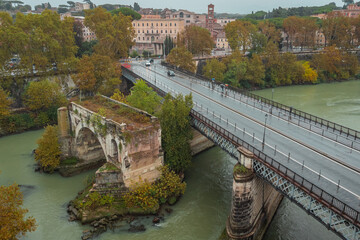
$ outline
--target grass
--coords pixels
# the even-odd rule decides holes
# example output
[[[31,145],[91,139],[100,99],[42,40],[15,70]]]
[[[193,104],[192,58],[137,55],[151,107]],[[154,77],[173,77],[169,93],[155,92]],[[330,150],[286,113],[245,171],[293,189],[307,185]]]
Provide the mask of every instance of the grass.
[[[243,165],[239,165],[237,164],[234,168],[234,173],[237,174],[244,174],[248,173],[249,170]]]

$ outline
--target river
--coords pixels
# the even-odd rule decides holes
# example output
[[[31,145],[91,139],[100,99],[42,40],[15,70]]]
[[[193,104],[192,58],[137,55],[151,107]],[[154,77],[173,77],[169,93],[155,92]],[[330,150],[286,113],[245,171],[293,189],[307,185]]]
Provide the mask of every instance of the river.
[[[104,240],[117,239],[167,239],[194,239],[205,240],[212,239],[216,240],[224,229],[230,206],[232,182],[232,169],[236,161],[219,148],[215,147],[194,157],[191,169],[186,172],[187,189],[185,194],[173,208],[173,213],[164,215],[166,220],[155,226],[151,222],[152,218],[139,219],[146,225],[147,230],[142,233],[127,233],[128,226],[125,225],[114,232],[109,231],[101,235],[98,239]],[[29,214],[35,217],[39,226],[35,232],[30,233],[22,239],[38,240],[59,239],[67,240],[80,239],[82,233],[87,227],[75,222],[67,222],[66,204],[85,186],[86,177],[94,172],[89,172],[70,178],[62,178],[58,174],[50,175],[36,173],[32,170],[34,161],[31,152],[36,146],[36,141],[44,131],[40,130],[0,138],[0,185],[7,185],[14,182],[26,186],[21,188],[24,194],[24,206],[29,209]],[[303,86],[276,88],[274,92],[274,100],[281,102],[350,127],[359,130],[360,116],[360,81],[347,82],[309,86]],[[340,239],[330,231],[294,204],[285,199],[281,204],[265,237],[266,240],[279,239]],[[271,89],[256,92],[260,95],[271,98]]]

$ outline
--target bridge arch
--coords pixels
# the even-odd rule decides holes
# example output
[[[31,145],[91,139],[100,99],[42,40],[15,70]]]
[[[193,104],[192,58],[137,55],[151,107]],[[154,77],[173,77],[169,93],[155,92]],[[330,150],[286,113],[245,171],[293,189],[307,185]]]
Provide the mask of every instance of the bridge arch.
[[[94,131],[91,127],[85,126],[81,126],[81,124],[80,123],[76,129],[75,140],[75,148],[76,156],[80,159],[84,160],[85,161],[94,162],[99,161],[101,160],[108,161],[106,151],[106,147],[102,139],[97,136]]]

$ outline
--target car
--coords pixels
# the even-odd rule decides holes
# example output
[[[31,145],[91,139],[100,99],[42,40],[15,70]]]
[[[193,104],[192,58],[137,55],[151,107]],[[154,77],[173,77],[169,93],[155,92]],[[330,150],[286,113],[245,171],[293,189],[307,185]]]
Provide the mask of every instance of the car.
[[[173,71],[169,70],[167,72],[168,77],[169,76],[175,76],[175,73]]]
[[[151,63],[155,62],[154,61],[154,59],[150,58],[149,61]]]
[[[145,64],[146,67],[151,66],[151,64],[148,60]]]

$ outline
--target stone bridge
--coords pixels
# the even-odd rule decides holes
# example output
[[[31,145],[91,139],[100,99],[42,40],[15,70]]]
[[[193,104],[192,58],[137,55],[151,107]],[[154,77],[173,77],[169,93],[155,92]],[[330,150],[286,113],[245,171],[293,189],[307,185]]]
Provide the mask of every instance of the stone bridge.
[[[60,140],[62,148],[62,158],[77,157],[80,161],[79,165],[98,166],[104,164],[96,173],[96,183],[92,189],[102,192],[110,187],[122,190],[129,187],[134,182],[139,181],[139,178],[152,182],[156,180],[160,174],[158,167],[163,165],[163,154],[161,148],[161,129],[158,119],[145,112],[108,98],[103,96],[98,100],[101,102],[96,105],[96,101],[89,103],[85,101],[81,103],[71,102],[68,107],[58,108],[58,123],[60,135]],[[142,123],[133,123],[126,117],[129,113],[134,114],[142,119]],[[108,116],[106,117],[92,110],[99,107],[103,108],[104,105]],[[121,110],[123,115],[111,112],[112,109]],[[122,121],[115,121],[116,117]],[[91,106],[91,110],[87,105]]]

